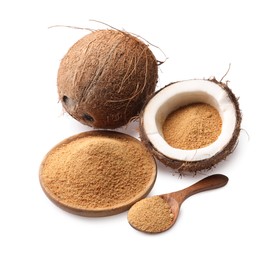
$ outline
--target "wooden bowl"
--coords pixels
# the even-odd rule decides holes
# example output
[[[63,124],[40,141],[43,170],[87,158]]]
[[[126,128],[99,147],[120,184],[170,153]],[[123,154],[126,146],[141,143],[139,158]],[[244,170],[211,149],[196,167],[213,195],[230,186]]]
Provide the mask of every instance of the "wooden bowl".
[[[60,142],[49,151],[44,158],[40,166],[39,173],[39,178],[42,189],[49,199],[59,207],[68,212],[82,216],[93,217],[97,217],[108,216],[118,214],[127,210],[136,202],[145,197],[151,190],[155,182],[157,173],[157,168],[155,160],[152,155],[139,140],[129,135],[113,131],[108,131],[96,130],[78,134],[70,137]]]

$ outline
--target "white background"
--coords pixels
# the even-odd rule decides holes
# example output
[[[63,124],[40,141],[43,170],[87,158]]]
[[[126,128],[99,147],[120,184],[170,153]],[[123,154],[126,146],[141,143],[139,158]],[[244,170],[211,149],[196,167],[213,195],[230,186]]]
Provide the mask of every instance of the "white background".
[[[277,117],[278,29],[277,1],[226,1],[222,0],[158,1],[105,1],[50,1],[10,1],[0,2],[0,82],[1,96],[0,107],[1,125],[0,148],[1,152],[0,169],[0,259],[112,259],[252,259],[278,259],[277,244],[277,196]],[[229,86],[239,99],[243,117],[241,134],[238,145],[234,153],[207,174],[222,173],[229,177],[229,183],[223,188],[195,195],[184,202],[179,219],[174,227],[168,231],[157,235],[149,235],[138,232],[129,226],[126,213],[104,218],[85,218],[69,214],[58,208],[47,199],[39,186],[38,172],[41,161],[48,150],[66,137],[91,129],[82,125],[63,112],[57,97],[56,79],[59,62],[70,46],[88,31],[58,27],[51,29],[47,27],[60,24],[98,29],[106,27],[89,19],[100,20],[113,26],[139,35],[161,48],[168,60],[160,66],[158,88],[177,80],[215,77],[220,81],[231,63],[231,68],[224,80],[229,80]],[[203,175],[181,177],[159,163],[158,178],[150,195],[174,191],[188,186],[200,179]],[[118,130],[136,135],[136,124]],[[158,60],[166,57],[159,49],[151,47]]]

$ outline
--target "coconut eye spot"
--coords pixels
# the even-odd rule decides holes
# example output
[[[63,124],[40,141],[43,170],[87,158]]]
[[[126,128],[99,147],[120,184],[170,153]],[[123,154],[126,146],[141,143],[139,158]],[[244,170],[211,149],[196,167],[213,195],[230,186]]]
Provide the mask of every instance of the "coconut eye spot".
[[[94,122],[94,118],[86,113],[84,113],[82,117],[85,121]]]
[[[66,95],[63,95],[61,99],[62,102],[65,109],[69,111],[71,113],[73,113],[75,109],[76,105],[76,104],[75,100],[71,98]]]
[[[66,104],[67,103],[69,98],[68,97],[64,95],[62,98],[62,101]]]

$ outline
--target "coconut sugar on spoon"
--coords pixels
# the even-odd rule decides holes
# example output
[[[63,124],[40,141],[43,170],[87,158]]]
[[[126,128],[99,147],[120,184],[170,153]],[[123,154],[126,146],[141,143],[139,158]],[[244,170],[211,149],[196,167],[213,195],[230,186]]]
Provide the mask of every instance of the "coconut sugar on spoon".
[[[170,193],[151,197],[143,199],[133,205],[130,209],[128,213],[128,221],[131,226],[136,229],[143,232],[148,233],[159,233],[167,230],[172,227],[175,223],[177,219],[181,205],[187,198],[195,194],[200,192],[217,188],[221,187],[226,185],[228,181],[228,177],[224,175],[220,174],[215,174],[205,178],[186,188],[185,189]]]
[[[172,212],[171,208],[165,200],[159,196],[154,196],[142,200],[136,203],[129,211],[128,216],[128,220],[131,225],[135,228],[142,231],[146,232],[155,233],[161,232],[171,226],[174,219],[174,215]]]

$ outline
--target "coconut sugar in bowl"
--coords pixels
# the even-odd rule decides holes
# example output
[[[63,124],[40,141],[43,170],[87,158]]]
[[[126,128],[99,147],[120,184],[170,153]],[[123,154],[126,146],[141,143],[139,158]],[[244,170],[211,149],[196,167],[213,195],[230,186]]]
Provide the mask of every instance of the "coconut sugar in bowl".
[[[197,172],[203,170],[208,170],[221,161],[234,151],[238,140],[240,130],[241,118],[241,114],[238,101],[231,89],[225,84],[214,79],[202,79],[186,80],[172,83],[157,91],[146,103],[140,115],[140,136],[142,141],[151,152],[163,163],[181,173],[192,172]]]
[[[113,131],[94,130],[75,135],[64,140],[51,149],[46,155],[42,162],[40,167],[39,178],[41,186],[47,197],[59,207],[71,213],[89,217],[99,217],[113,215],[123,212],[129,209],[134,203],[143,198],[149,193],[155,183],[157,172],[156,162],[152,155],[140,141],[133,137],[126,134]]]

